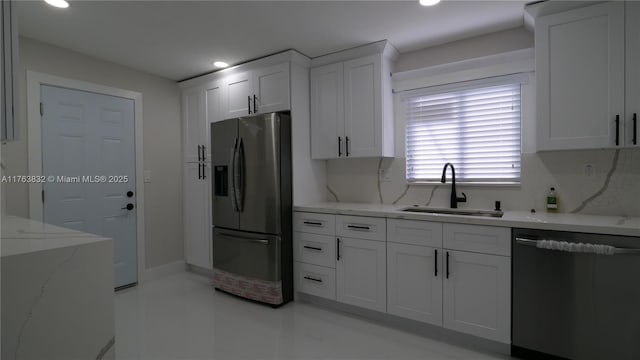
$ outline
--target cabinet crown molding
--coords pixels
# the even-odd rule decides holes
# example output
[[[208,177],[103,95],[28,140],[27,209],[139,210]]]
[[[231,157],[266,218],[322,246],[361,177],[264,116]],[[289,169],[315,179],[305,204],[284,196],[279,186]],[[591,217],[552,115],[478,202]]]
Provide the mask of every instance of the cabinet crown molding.
[[[343,61],[351,60],[362,57],[375,54],[381,54],[386,58],[394,62],[399,56],[399,51],[387,40],[383,40],[336,52],[324,55],[311,59],[311,67],[315,67]]]

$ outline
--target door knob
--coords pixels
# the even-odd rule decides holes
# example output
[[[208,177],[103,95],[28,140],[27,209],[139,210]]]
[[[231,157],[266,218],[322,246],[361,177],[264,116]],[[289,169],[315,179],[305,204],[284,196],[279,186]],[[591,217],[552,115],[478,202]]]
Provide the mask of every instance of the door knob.
[[[131,191],[127,191],[126,196],[130,198],[133,197],[134,193]]]
[[[131,210],[135,207],[134,206],[132,203],[128,203],[126,206],[121,208],[121,209],[125,209],[130,211]]]

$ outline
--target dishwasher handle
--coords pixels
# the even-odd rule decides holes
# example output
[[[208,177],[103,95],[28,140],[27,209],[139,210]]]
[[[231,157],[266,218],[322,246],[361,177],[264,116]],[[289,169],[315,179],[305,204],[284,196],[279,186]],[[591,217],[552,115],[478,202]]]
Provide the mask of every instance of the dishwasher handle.
[[[545,239],[532,239],[521,237],[515,237],[515,241],[517,244],[535,247],[546,250],[557,251],[570,252],[574,253],[597,254],[594,250],[585,249],[579,250],[570,250],[554,249],[540,246],[542,241],[563,242],[559,240]],[[610,255],[626,254],[624,255],[640,255],[640,248],[621,248],[608,245],[600,244],[571,243],[571,244],[590,245],[610,246],[614,252]]]

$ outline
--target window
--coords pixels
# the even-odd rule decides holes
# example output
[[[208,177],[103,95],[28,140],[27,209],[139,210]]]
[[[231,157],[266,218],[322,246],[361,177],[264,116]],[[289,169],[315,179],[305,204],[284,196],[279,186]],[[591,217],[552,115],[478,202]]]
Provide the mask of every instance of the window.
[[[415,183],[440,181],[444,164],[449,162],[455,166],[457,182],[472,183],[511,184],[520,182],[520,151],[521,85],[526,77],[515,75],[506,76],[469,82],[408,91],[402,97],[404,101],[406,121],[406,171],[407,181]]]

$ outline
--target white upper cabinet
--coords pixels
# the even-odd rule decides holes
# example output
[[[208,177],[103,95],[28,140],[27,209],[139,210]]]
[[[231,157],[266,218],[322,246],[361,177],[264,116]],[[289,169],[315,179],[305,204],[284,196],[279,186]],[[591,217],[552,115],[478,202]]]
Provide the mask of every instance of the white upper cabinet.
[[[625,2],[608,2],[537,18],[535,28],[536,73],[537,81],[537,134],[538,150],[588,149],[593,148],[614,148],[629,145],[630,116],[625,113],[625,75],[625,55]]]
[[[393,157],[393,113],[391,81],[391,63],[397,56],[396,50],[385,41],[318,58],[312,60],[311,81],[311,139],[313,159],[357,158],[368,157]]]
[[[626,102],[625,125],[624,137],[626,146],[640,146],[639,143],[640,130],[638,130],[638,118],[640,115],[640,2],[626,1],[625,6],[626,21],[625,19],[626,31]]]
[[[205,116],[205,96],[204,87],[200,86],[183,90],[182,97],[183,139],[183,162],[197,162],[202,160],[203,153],[202,146],[206,145]]]
[[[18,20],[15,1],[2,1],[0,4],[0,135],[2,141],[9,141],[17,139],[17,135],[19,120],[18,111],[19,107],[18,94],[19,71],[18,50],[18,28],[17,24]]]
[[[312,157],[316,159],[328,159],[342,156],[344,136],[344,125],[343,62],[321,66],[311,69],[311,87],[310,91],[311,95],[311,135]]]
[[[254,71],[254,96],[255,102],[252,109],[253,113],[266,113],[290,109],[290,90],[289,63],[284,63],[273,66],[260,69]]]
[[[223,82],[225,89],[227,95],[225,99],[225,103],[223,109],[225,119],[247,116],[251,113],[251,105],[253,90],[253,81],[250,72],[240,72],[223,78]]]
[[[225,119],[230,118],[247,116],[290,109],[290,88],[289,63],[283,63],[277,65],[229,75],[224,79],[227,95],[227,102]]]
[[[378,55],[373,55],[362,58],[344,62],[344,111],[345,153],[346,157],[360,157],[383,156],[382,131],[382,109],[381,68],[382,57]]]

